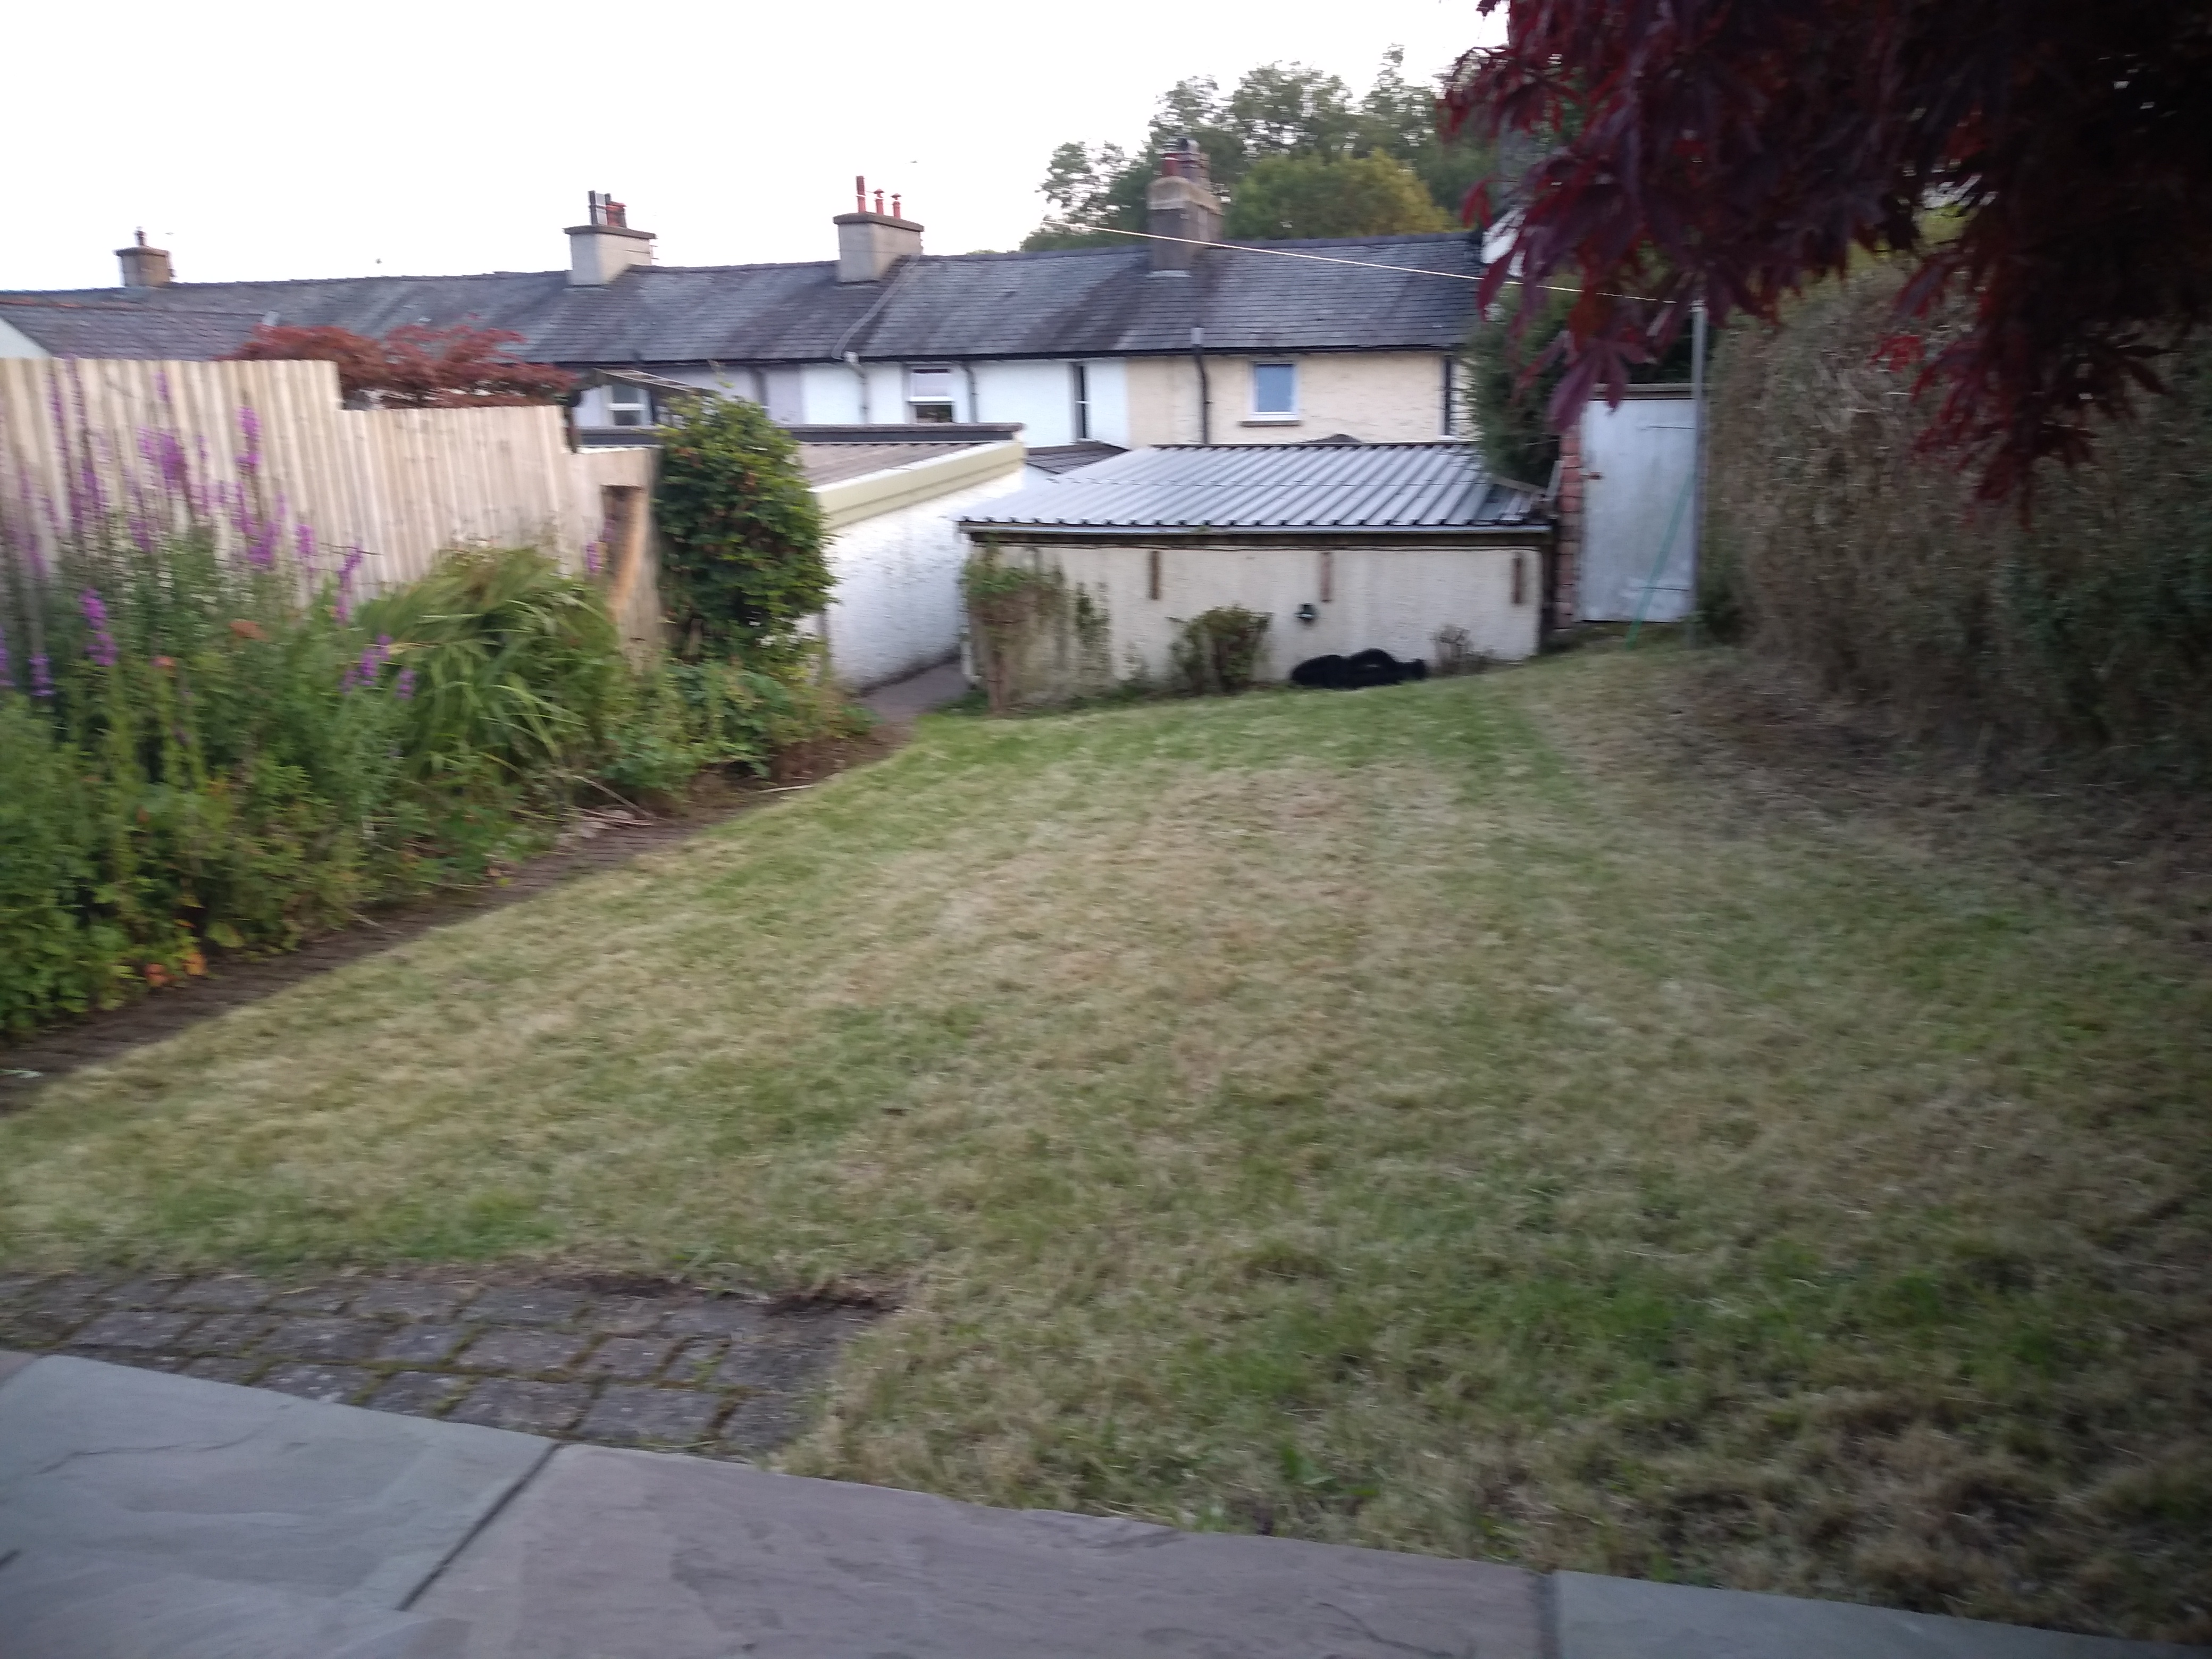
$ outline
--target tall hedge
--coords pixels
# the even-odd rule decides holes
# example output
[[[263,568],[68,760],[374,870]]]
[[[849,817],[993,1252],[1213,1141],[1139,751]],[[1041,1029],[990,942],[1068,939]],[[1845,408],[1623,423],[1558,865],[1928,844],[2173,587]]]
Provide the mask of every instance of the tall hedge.
[[[1888,368],[1878,356],[1901,271],[1879,264],[1807,295],[1780,329],[1733,330],[1716,358],[1706,611],[1736,617],[1753,645],[1799,669],[1822,690],[1883,706],[1909,733],[1952,737],[2023,762],[2062,756],[2093,759],[2100,769],[2200,785],[2212,781],[2212,340],[2160,364],[2171,393],[2147,400],[2137,421],[2103,428],[2098,463],[2071,475],[2046,465],[2029,517],[1972,501],[1973,473],[1915,447],[1930,411],[1911,397],[1911,369]]]
[[[833,582],[823,553],[824,527],[820,508],[800,467],[797,444],[757,405],[747,400],[703,396],[680,407],[663,430],[662,463],[655,508],[663,548],[664,593],[686,656],[732,654],[763,665],[793,659],[804,648],[799,624],[826,605]]]

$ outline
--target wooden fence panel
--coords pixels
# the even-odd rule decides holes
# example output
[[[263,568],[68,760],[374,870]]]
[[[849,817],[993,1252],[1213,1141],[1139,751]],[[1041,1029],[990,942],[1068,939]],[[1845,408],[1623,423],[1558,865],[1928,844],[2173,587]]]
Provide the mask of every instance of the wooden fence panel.
[[[288,557],[310,552],[315,574],[331,574],[350,548],[363,552],[357,579],[363,591],[406,581],[426,572],[441,551],[463,544],[538,544],[575,569],[601,533],[600,488],[617,480],[651,490],[652,453],[577,453],[569,450],[562,411],[554,407],[354,410],[342,408],[334,366],[319,362],[0,359],[0,550],[43,569],[70,534],[157,532],[193,518],[213,526],[225,550],[240,556],[280,544]]]

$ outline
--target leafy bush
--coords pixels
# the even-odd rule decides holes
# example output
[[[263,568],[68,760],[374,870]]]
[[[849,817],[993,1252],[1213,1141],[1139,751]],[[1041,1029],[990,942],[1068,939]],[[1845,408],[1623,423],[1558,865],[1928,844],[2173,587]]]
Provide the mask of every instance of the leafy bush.
[[[404,685],[409,694],[402,743],[414,776],[471,779],[487,764],[508,782],[574,776],[590,767],[605,749],[626,671],[617,633],[596,589],[534,549],[466,550],[446,556],[427,577],[360,609],[361,630],[373,638],[356,670]]]
[[[751,669],[732,661],[680,662],[662,659],[637,678],[625,717],[612,734],[611,756],[599,771],[610,787],[629,797],[667,796],[708,767],[732,767],[762,776],[769,773],[778,755],[810,744],[857,736],[865,726],[865,714],[841,695],[810,658],[769,670]]]
[[[2200,784],[2212,779],[2212,341],[2160,365],[2172,390],[2100,437],[2099,462],[2041,483],[2032,519],[1974,502],[1974,479],[1917,447],[1926,411],[1912,400],[1912,369],[1881,353],[1902,270],[1881,264],[1806,297],[1783,331],[1732,330],[1717,360],[1711,453],[1712,568],[1705,603],[1739,609],[1754,646],[1801,670],[1823,690],[1883,705],[1907,732],[1959,738],[2025,759],[2064,752],[2094,757],[2106,770]],[[1935,344],[1966,325],[1960,311],[1934,325]]]
[[[757,665],[795,661],[805,651],[799,623],[823,610],[833,582],[823,553],[824,527],[818,503],[799,466],[796,443],[750,401],[703,396],[682,406],[665,430],[655,512],[663,545],[664,594],[688,659],[730,653]]]
[[[605,787],[672,793],[708,765],[763,771],[783,748],[853,731],[854,714],[804,651],[768,671],[719,662],[630,669],[598,592],[532,549],[469,550],[449,554],[427,577],[348,612],[333,582],[302,599],[302,571],[222,558],[207,533],[167,540],[82,537],[41,581],[15,562],[0,591],[0,1031],[16,1031],[205,970],[208,949],[283,950],[380,900],[480,877],[495,862],[544,842],[549,822],[579,793]]]
[[[330,604],[300,605],[291,573],[222,561],[207,536],[192,533],[169,543],[93,540],[74,545],[49,579],[33,586],[17,565],[4,612],[15,638],[40,646],[0,677],[0,766],[9,784],[0,823],[1,1029],[20,1030],[52,1014],[105,1005],[129,990],[204,970],[204,946],[283,946],[345,917],[374,892],[407,884],[408,842],[427,815],[395,811],[401,710],[391,690],[348,678],[356,634]]]
[[[1189,695],[1234,694],[1248,690],[1254,682],[1270,617],[1239,606],[1214,607],[1181,625],[1181,632],[1170,649],[1176,689]]]

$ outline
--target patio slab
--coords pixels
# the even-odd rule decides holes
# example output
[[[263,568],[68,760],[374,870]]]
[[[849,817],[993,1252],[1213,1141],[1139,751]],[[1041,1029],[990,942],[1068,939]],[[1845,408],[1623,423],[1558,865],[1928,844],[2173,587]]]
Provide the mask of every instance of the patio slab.
[[[451,1620],[182,1574],[147,1573],[138,1563],[120,1565],[99,1558],[22,1553],[0,1560],[0,1645],[9,1659],[458,1659],[466,1632]]]
[[[1269,1538],[1189,1534],[1158,1526],[1050,1512],[994,1510],[914,1492],[786,1476],[705,1459],[580,1445],[564,1447],[419,1599],[413,1610],[465,1623],[468,1659],[820,1659],[894,1654],[904,1659],[1122,1659],[1137,1653],[1179,1659],[1537,1659],[1541,1650],[1536,1577],[1515,1568]]]
[[[0,1556],[16,1549],[98,1556],[149,1576],[172,1573],[400,1607],[545,1456],[549,1443],[535,1437],[332,1405],[272,1392],[52,1355],[24,1368],[0,1388]]]
[[[2206,1659],[2207,1649],[2091,1637],[1851,1604],[1561,1572],[1549,1583],[1557,1623],[1559,1659]]]

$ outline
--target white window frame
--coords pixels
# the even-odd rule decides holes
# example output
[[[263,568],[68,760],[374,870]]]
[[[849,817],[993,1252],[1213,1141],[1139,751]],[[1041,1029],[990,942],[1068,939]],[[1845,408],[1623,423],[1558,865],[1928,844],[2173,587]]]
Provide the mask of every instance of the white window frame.
[[[1091,398],[1088,366],[1080,361],[1070,363],[1073,441],[1079,443],[1091,440]]]
[[[1300,364],[1294,359],[1264,359],[1251,362],[1249,378],[1250,389],[1249,409],[1243,423],[1247,425],[1295,425],[1303,421],[1300,392]],[[1290,374],[1290,408],[1283,410],[1262,410],[1259,406],[1261,369],[1285,368]]]
[[[605,403],[610,427],[637,429],[656,425],[653,396],[649,388],[625,382],[609,382],[606,387]],[[635,410],[637,418],[626,419],[623,415]]]
[[[910,423],[950,423],[957,420],[956,365],[928,363],[907,366],[907,404]],[[924,375],[943,376],[943,396],[918,396],[918,377]],[[927,408],[933,414],[926,417],[921,411]],[[940,420],[933,411],[944,410]]]

